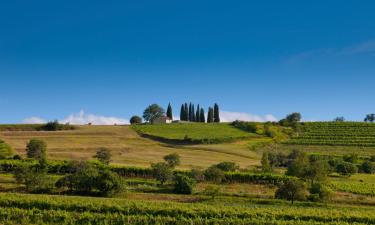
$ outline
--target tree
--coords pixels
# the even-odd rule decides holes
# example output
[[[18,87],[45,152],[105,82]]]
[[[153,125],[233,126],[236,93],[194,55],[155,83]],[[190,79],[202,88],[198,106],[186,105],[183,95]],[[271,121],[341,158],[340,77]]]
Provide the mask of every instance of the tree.
[[[262,172],[264,173],[268,173],[272,172],[272,169],[269,158],[269,154],[268,152],[264,152],[262,156],[261,162],[262,168]]]
[[[49,122],[48,123],[44,125],[42,129],[46,131],[54,131],[61,130],[63,129],[63,125],[59,124],[58,120],[53,121]]]
[[[36,193],[48,193],[53,188],[53,184],[51,178],[47,176],[47,172],[44,168],[43,170],[40,166],[40,165],[35,167],[33,166],[23,166],[17,167],[14,173],[14,177],[17,183],[25,185],[26,189],[27,192]]]
[[[101,148],[99,149],[98,149],[95,156],[94,157],[98,159],[98,160],[104,164],[108,165],[111,161],[111,159],[112,155],[110,150],[106,148]]]
[[[184,121],[189,121],[189,110],[188,105],[186,102],[184,106],[185,110],[185,112],[184,119],[185,117]]]
[[[132,124],[141,124],[142,122],[142,118],[138,116],[135,115],[131,117],[130,122]]]
[[[221,170],[225,172],[233,172],[239,169],[239,167],[236,163],[232,162],[222,162],[214,166]]]
[[[200,111],[200,122],[205,123],[206,122],[205,117],[205,113],[203,108],[201,108]]]
[[[196,122],[195,113],[195,108],[194,104],[192,104],[191,113],[191,120],[192,122]]]
[[[298,121],[299,123],[302,117],[300,113],[297,112],[293,112],[295,113],[288,114],[285,119],[283,119],[279,121],[280,125],[285,126],[289,126],[296,127],[298,123]]]
[[[344,122],[345,120],[345,118],[341,116],[342,117],[337,117],[332,121],[337,122]]]
[[[5,143],[4,141],[0,140],[0,159],[5,159],[9,158],[13,156],[14,152],[11,146]]]
[[[291,201],[292,205],[296,200],[305,200],[306,198],[306,192],[307,190],[305,185],[302,181],[295,179],[291,179],[285,181],[280,185],[276,191],[275,196],[276,198],[281,199],[285,199]]]
[[[371,122],[371,123],[375,121],[375,114],[369,114],[365,116],[367,117],[363,120],[366,122]]]
[[[184,104],[181,105],[180,114],[180,120],[183,121],[185,120],[185,109]]]
[[[303,178],[310,181],[311,184],[316,184],[314,183],[318,182],[322,183],[326,181],[329,173],[329,166],[327,161],[322,160],[318,160],[316,161],[310,162],[302,177]]]
[[[153,104],[149,106],[144,110],[143,117],[145,120],[145,121],[153,123],[155,120],[161,117],[163,117],[165,112],[163,108],[156,104]]]
[[[300,151],[294,150],[289,156],[290,162],[287,170],[286,175],[300,177],[300,178],[304,177],[307,168],[309,164],[309,160],[306,154],[306,153]]]
[[[213,112],[214,116],[213,114],[214,118],[214,122],[219,123],[220,121],[220,116],[219,107],[217,103],[215,103],[214,106],[214,114]]]
[[[375,173],[375,162],[370,161],[366,161],[362,163],[361,166],[361,171],[365,173],[371,174]]]
[[[159,163],[151,164],[152,173],[154,178],[158,181],[159,181],[161,185],[170,180],[173,176],[173,172],[171,168],[167,163],[161,162]]]
[[[349,176],[353,174],[357,173],[358,169],[356,165],[352,163],[343,161],[344,162],[340,162],[342,163],[337,164],[336,168],[336,172],[339,173],[344,176]]]
[[[179,165],[180,165],[181,161],[180,160],[180,156],[176,153],[171,153],[173,154],[166,155],[164,158],[164,159],[168,165],[172,168],[174,168]]]
[[[45,160],[46,158],[46,154],[47,146],[45,142],[41,140],[35,139],[31,139],[28,143],[26,149],[28,159],[29,158],[33,158],[39,160]]]
[[[350,154],[347,154],[343,156],[343,160],[346,162],[355,163],[357,163],[359,156],[358,158],[358,154],[354,153]]]
[[[189,177],[184,175],[178,174],[177,174],[174,179],[174,193],[179,194],[192,194],[195,183],[195,181]]]
[[[314,183],[316,184],[312,184],[309,191],[310,191],[310,193],[309,200],[325,202],[330,200],[332,196],[332,190],[322,183]]]
[[[204,174],[206,179],[215,183],[220,183],[224,180],[225,176],[224,171],[223,171],[215,166],[212,166],[206,169]]]
[[[166,116],[172,120],[173,120],[173,113],[172,108],[170,103],[169,102],[167,109],[167,111]]]
[[[195,121],[197,122],[201,122],[200,117],[200,106],[198,103],[195,117]]]
[[[203,193],[206,195],[211,197],[213,201],[219,194],[220,194],[221,190],[219,186],[215,185],[209,185],[204,189]]]
[[[210,106],[208,110],[207,123],[213,123],[214,121],[214,112],[212,108]]]

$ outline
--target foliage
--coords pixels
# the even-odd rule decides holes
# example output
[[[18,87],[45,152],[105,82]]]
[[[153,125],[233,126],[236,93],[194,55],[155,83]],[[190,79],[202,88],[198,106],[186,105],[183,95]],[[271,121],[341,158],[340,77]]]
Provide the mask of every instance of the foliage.
[[[213,123],[214,121],[214,109],[211,107],[209,107],[208,110],[207,123]]]
[[[331,200],[333,194],[331,189],[330,189],[325,185],[322,183],[314,183],[310,188],[310,194],[309,199],[313,201],[320,201],[325,202]]]
[[[111,161],[111,159],[112,155],[110,150],[106,148],[102,148],[98,149],[95,156],[94,157],[100,161],[102,163],[108,165]]]
[[[5,143],[4,141],[0,140],[0,159],[5,159],[9,158],[13,156],[14,152],[11,146]]]
[[[198,182],[203,182],[205,179],[204,171],[200,169],[196,168],[193,168],[190,172],[190,174],[189,174],[192,178]]]
[[[263,173],[268,173],[272,172],[272,167],[269,160],[269,156],[268,152],[264,152],[262,156],[261,162],[262,170]]]
[[[201,108],[200,111],[200,117],[199,115],[200,121],[198,122],[205,123],[206,121],[205,116],[205,112],[203,108]]]
[[[366,161],[362,163],[360,167],[361,168],[361,172],[362,172],[366,173],[371,174],[375,173],[375,162],[370,161]]]
[[[358,172],[358,169],[356,165],[352,163],[343,161],[344,162],[339,163],[336,167],[336,172],[341,174],[342,175],[349,176]]]
[[[357,163],[358,161],[358,154],[353,153],[351,154],[347,154],[343,156],[343,160],[346,162],[353,163]]]
[[[206,187],[203,192],[204,194],[211,197],[213,201],[218,195],[220,195],[221,190],[220,186],[216,185],[210,185],[206,186]]]
[[[332,121],[337,122],[344,122],[345,120],[345,118],[341,116],[339,117],[334,118],[334,120]]]
[[[223,162],[219,163],[215,165],[214,166],[221,170],[225,172],[233,172],[239,169],[239,165],[235,164],[237,163],[231,162]]]
[[[15,170],[14,175],[16,182],[20,184],[24,184],[26,188],[26,191],[33,193],[48,193],[53,188],[53,184],[50,178],[47,174],[46,170],[42,168],[38,167],[24,166],[20,166],[22,167],[19,167]]]
[[[152,123],[157,119],[161,117],[163,117],[165,112],[163,108],[156,104],[151,104],[153,105],[150,105],[144,110],[143,117],[145,121]]]
[[[166,155],[164,158],[164,159],[168,165],[172,168],[176,168],[175,167],[180,165],[181,162],[180,157],[177,153],[171,153],[173,154]]]
[[[136,124],[141,124],[142,122],[142,118],[136,115],[135,115],[133,116],[132,116],[130,120],[130,124],[133,124],[131,125]]]
[[[216,102],[214,105],[214,122],[219,123],[220,121],[220,116],[219,112],[220,114],[219,106]]]
[[[158,163],[151,164],[152,173],[154,178],[161,183],[161,185],[172,179],[173,175],[173,172],[169,164],[162,162]]]
[[[187,176],[179,174],[177,174],[174,178],[174,193],[179,194],[192,194],[195,183],[195,181],[191,178]]]
[[[303,177],[306,172],[306,168],[308,167],[309,161],[308,157],[307,157],[306,153],[305,153],[301,151],[293,150],[291,154],[290,153],[289,158],[291,161],[288,167],[288,169],[286,173],[286,175],[290,176]]]
[[[366,122],[371,122],[371,123],[375,121],[375,114],[371,113],[373,114],[370,114],[366,115],[365,119],[363,120]]]
[[[171,104],[169,102],[167,109],[166,116],[172,120],[173,120],[173,112]]]
[[[47,144],[44,141],[36,139],[31,139],[33,140],[30,140],[26,147],[27,157],[29,158],[33,158],[39,160],[45,159],[46,157]]]
[[[301,181],[296,179],[292,179],[284,182],[280,185],[276,191],[275,196],[276,198],[288,200],[292,202],[292,204],[297,200],[305,200],[306,198],[306,189],[307,191],[305,184]]]
[[[211,181],[215,183],[220,183],[225,179],[225,175],[224,171],[220,169],[216,166],[212,166],[208,168],[207,168],[204,173],[206,180]]]

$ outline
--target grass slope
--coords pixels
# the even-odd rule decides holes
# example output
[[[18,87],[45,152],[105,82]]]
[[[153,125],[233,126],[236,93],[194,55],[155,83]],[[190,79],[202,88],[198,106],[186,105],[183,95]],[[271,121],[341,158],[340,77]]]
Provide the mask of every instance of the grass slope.
[[[258,135],[251,133],[235,128],[229,124],[225,123],[215,123],[211,124],[199,123],[183,123],[179,124],[178,123],[174,124],[148,125],[137,125],[133,127],[136,131],[143,135],[166,141],[188,143],[218,143],[227,142],[254,137],[258,137]]]
[[[99,147],[107,147],[113,152],[113,164],[125,164],[131,166],[137,166],[148,167],[151,162],[155,162],[162,161],[164,155],[172,153],[176,153],[180,154],[182,161],[181,169],[187,169],[193,167],[207,167],[213,164],[224,161],[233,161],[237,163],[242,167],[246,167],[259,164],[259,155],[248,150],[248,142],[242,141],[232,143],[209,145],[194,145],[184,146],[180,145],[164,144],[156,141],[140,137],[130,126],[80,126],[75,130],[50,132],[40,131],[0,131],[0,138],[10,145],[20,154],[24,155],[26,143],[33,138],[41,139],[47,142],[48,148],[48,157],[51,159],[91,159]],[[225,130],[236,132],[236,129],[232,130],[228,125],[224,125]]]

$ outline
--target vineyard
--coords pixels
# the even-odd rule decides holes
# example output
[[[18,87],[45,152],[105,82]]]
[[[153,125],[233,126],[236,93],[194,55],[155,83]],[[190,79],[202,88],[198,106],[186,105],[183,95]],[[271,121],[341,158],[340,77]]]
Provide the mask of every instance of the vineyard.
[[[209,204],[199,203],[193,203],[150,202],[116,199],[105,199],[77,197],[50,196],[10,194],[0,194],[0,222],[4,224],[121,224],[371,224],[375,223],[375,209],[372,207],[354,207],[320,206],[311,207],[300,204],[292,205],[269,205],[253,204],[241,206],[229,206],[218,203]]]
[[[319,145],[342,146],[375,147],[375,124],[370,123],[354,122],[306,122],[301,125],[301,132],[293,137],[293,138],[286,142],[286,144],[305,145]]]

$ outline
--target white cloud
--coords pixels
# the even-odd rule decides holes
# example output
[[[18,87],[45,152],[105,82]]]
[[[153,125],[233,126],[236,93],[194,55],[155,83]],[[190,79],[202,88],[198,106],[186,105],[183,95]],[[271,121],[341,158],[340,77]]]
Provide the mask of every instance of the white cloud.
[[[220,117],[222,122],[231,122],[236,120],[247,121],[261,122],[272,121],[277,121],[277,118],[270,114],[265,115],[263,116],[257,115],[241,112],[234,112],[224,111],[220,111]]]
[[[29,117],[31,118],[27,118],[22,121],[22,123],[27,124],[42,124],[47,122],[47,121],[39,117]]]
[[[67,123],[75,125],[82,125],[86,124],[91,123],[94,125],[110,125],[119,124],[117,125],[129,124],[129,120],[127,119],[115,117],[108,117],[99,115],[91,114],[87,114],[82,110],[78,113],[74,113],[65,118],[66,119],[59,120],[60,123]],[[44,119],[37,117],[32,117],[24,120],[23,119],[23,123],[32,124],[36,124],[45,123],[48,121]]]

